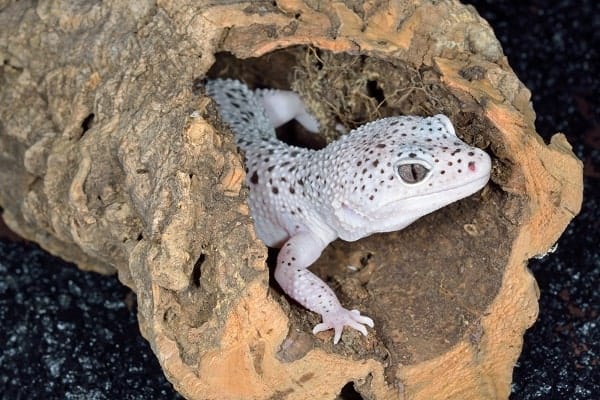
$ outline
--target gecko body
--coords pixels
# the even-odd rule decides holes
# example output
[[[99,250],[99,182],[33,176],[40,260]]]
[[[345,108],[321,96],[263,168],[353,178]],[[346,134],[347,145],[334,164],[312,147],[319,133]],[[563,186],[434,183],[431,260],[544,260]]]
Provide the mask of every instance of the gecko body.
[[[239,81],[218,79],[207,82],[207,93],[216,101],[222,118],[234,132],[237,144],[245,153],[249,203],[257,235],[267,246],[280,248],[274,277],[286,293],[305,307],[321,315],[322,322],[314,327],[313,333],[334,329],[334,344],[339,341],[344,326],[349,326],[367,335],[366,326],[373,327],[373,321],[356,310],[348,310],[341,305],[333,291],[319,278],[308,270],[328,244],[338,238],[351,242],[375,233],[400,230],[422,216],[480,190],[490,178],[491,159],[484,151],[466,144],[458,138],[450,121],[444,114],[431,117],[402,116],[379,119],[361,126],[321,150],[312,150],[289,145],[278,140],[274,128],[294,118],[312,132],[318,131],[318,123],[307,111],[298,95],[290,91],[267,90],[252,91]]]

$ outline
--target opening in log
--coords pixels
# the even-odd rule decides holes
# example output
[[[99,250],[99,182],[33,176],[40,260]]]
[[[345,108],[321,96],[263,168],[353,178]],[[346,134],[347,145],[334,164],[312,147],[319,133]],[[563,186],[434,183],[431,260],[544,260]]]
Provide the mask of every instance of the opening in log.
[[[320,141],[294,124],[288,124],[277,132],[280,139],[303,147],[318,148],[340,137],[342,133],[374,119],[398,115],[430,115],[441,113],[448,115],[455,125],[458,136],[469,144],[485,149],[493,158],[495,167],[491,181],[482,191],[424,217],[401,231],[374,235],[352,243],[339,240],[329,245],[311,269],[331,286],[346,307],[359,309],[374,319],[376,326],[366,339],[353,330],[345,330],[343,343],[362,356],[380,359],[390,357],[389,368],[421,362],[442,354],[467,336],[474,342],[484,334],[479,320],[498,292],[516,230],[519,211],[522,207],[522,199],[503,192],[499,185],[511,174],[509,156],[501,152],[502,147],[496,129],[475,110],[465,111],[465,106],[448,91],[432,68],[415,69],[397,59],[383,59],[362,55],[337,54],[308,47],[298,46],[273,52],[257,58],[238,59],[228,53],[219,53],[207,77],[236,78],[255,88],[291,89],[298,92],[323,127]],[[295,304],[291,308],[291,330],[310,332],[320,317]],[[331,340],[315,340],[315,346],[331,346]],[[285,302],[290,299],[281,295],[280,301]],[[270,257],[272,270],[275,257]]]

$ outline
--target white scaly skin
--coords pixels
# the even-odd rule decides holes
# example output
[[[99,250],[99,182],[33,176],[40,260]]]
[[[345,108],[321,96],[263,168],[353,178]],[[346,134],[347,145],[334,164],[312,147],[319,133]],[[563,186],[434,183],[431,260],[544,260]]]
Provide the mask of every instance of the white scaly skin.
[[[221,116],[234,132],[238,146],[246,152],[246,182],[250,189],[249,203],[258,237],[271,247],[280,247],[274,276],[286,293],[305,307],[322,315],[322,322],[314,327],[313,334],[334,328],[334,344],[339,341],[344,326],[349,326],[367,335],[366,325],[373,327],[373,321],[356,310],[347,310],[341,305],[333,291],[319,278],[308,270],[329,243],[337,238],[352,241],[377,233],[400,230],[422,216],[472,194],[485,186],[490,176],[491,159],[484,151],[466,144],[457,137],[449,119],[443,115],[428,117],[403,116],[380,119],[363,125],[318,151],[291,146],[278,140],[273,128],[295,118],[313,132],[318,130],[318,123],[307,111],[298,95],[290,91],[269,90],[251,91],[238,80],[218,80],[207,82],[206,91],[218,104]]]

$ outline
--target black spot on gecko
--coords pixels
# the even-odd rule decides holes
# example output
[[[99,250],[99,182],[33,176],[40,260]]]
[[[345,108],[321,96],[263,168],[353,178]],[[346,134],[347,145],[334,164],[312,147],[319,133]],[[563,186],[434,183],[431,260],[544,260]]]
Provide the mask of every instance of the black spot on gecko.
[[[267,168],[268,172],[272,172],[272,171],[274,168],[273,164],[272,166],[270,166]]]
[[[295,194],[295,190],[294,187],[290,186],[289,188],[289,192],[292,194]]]
[[[414,158],[418,156],[416,154],[411,152],[410,154],[409,152],[409,157],[412,158]]]
[[[373,163],[372,163],[374,167],[377,167],[379,164],[379,160],[375,159],[377,160],[373,161]]]
[[[277,194],[278,194],[279,191],[277,187],[273,186],[272,189],[272,193]]]
[[[386,144],[382,143],[380,143],[375,146],[378,148],[385,148],[386,146]]]
[[[251,183],[257,185],[259,181],[259,178],[256,171],[254,171],[250,179]]]

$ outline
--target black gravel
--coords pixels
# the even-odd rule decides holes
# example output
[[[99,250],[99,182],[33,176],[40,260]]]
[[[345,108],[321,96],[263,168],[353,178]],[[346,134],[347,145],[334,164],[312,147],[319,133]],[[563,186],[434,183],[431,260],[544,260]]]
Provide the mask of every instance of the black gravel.
[[[523,1],[473,0],[466,2],[475,6],[494,28],[516,73],[532,91],[538,131],[546,140],[557,131],[565,132],[577,155],[585,162],[585,198],[582,212],[569,227],[559,242],[557,251],[541,260],[534,260],[529,264],[541,288],[539,320],[526,334],[524,349],[515,369],[512,399],[600,399],[600,207],[600,106],[600,2],[591,0],[569,1]],[[165,379],[147,342],[141,338],[135,316],[135,296],[112,277],[83,272],[29,244],[4,238],[0,242],[0,399],[28,399],[36,396],[45,399],[180,399]]]
[[[135,295],[117,281],[115,276],[108,277],[80,271],[73,265],[51,256],[32,244],[0,241],[0,344],[0,398],[4,400],[29,399],[36,397],[43,399],[95,400],[114,399],[182,399],[165,379],[159,365],[148,344],[140,335],[135,312]]]
[[[600,399],[600,207],[600,55],[600,0],[564,1],[523,1],[473,0],[466,3],[474,5],[479,12],[493,27],[515,72],[532,92],[532,101],[537,114],[536,129],[547,141],[557,130],[565,133],[575,152],[584,162],[584,203],[581,213],[569,226],[559,241],[557,251],[541,260],[532,260],[529,265],[535,276],[541,291],[539,319],[526,334],[524,349],[515,369],[512,399]]]

